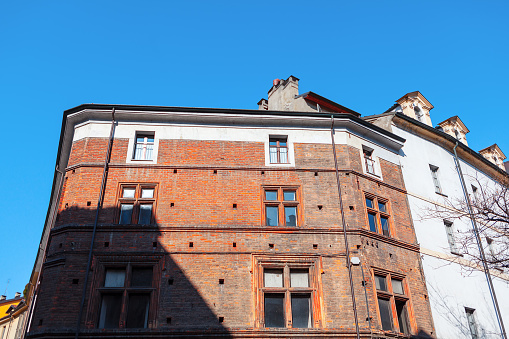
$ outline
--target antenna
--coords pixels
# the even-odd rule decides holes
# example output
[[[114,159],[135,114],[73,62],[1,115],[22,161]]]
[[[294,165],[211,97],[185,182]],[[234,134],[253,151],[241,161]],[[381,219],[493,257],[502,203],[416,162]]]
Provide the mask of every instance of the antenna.
[[[4,293],[4,295],[7,295],[7,289],[10,282],[10,277],[7,281],[7,283]]]

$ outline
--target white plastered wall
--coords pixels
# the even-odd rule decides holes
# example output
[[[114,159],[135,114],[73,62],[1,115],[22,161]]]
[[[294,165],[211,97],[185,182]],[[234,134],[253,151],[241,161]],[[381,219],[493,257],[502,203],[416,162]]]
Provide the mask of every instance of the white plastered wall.
[[[265,143],[265,166],[290,167],[295,167],[294,143],[304,143],[331,144],[331,135],[329,129],[306,128],[288,128],[242,127],[199,125],[140,123],[134,123],[118,122],[115,128],[115,138],[124,138],[129,140],[128,148],[126,156],[126,163],[157,163],[159,141],[163,139],[236,141]],[[377,173],[381,173],[380,166],[380,158],[396,164],[399,162],[398,154],[383,147],[364,136],[353,133],[345,129],[337,128],[335,135],[335,144],[346,144],[359,149],[359,156],[362,156],[362,145],[368,146],[373,149],[373,156]],[[148,161],[132,160],[134,141],[136,132],[154,132],[154,161]],[[111,126],[110,122],[88,121],[76,126],[73,141],[74,142],[87,137],[108,138]],[[288,139],[289,164],[271,164],[269,158],[269,138],[273,135],[285,135]],[[381,175],[376,178],[381,179]]]
[[[437,338],[446,339],[469,338],[470,334],[464,307],[475,308],[475,316],[481,338],[500,338],[498,325],[484,272],[467,269],[461,265],[463,258],[451,254],[443,219],[430,218],[429,211],[434,209],[433,203],[443,203],[448,200],[464,199],[461,183],[456,169],[453,154],[437,145],[393,125],[393,132],[406,139],[401,160],[402,170],[406,186],[417,239],[421,247],[423,268],[426,278]],[[509,281],[495,276],[494,281],[495,288],[505,325],[509,324]],[[460,161],[469,193],[471,194],[471,184],[477,185],[475,178],[491,186],[494,181],[465,162]],[[439,167],[438,175],[443,195],[436,194],[429,164]],[[469,220],[454,220],[454,230],[468,230],[472,227]]]

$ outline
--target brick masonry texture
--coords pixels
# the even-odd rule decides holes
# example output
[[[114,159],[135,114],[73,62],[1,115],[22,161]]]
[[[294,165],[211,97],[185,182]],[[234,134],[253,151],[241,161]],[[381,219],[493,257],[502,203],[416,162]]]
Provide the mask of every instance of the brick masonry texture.
[[[126,165],[128,139],[115,139],[107,183],[94,246],[94,258],[87,291],[82,327],[84,333],[109,334],[124,330],[96,330],[100,305],[98,288],[105,267],[113,262],[123,265],[133,260],[154,263],[157,289],[150,312],[149,330],[129,332],[133,337],[200,335],[207,337],[206,333],[221,333],[225,336],[252,337],[340,335],[353,338],[355,329],[333,158],[330,144],[295,144],[295,168],[264,167],[264,143],[176,140],[160,140],[157,166]],[[403,276],[408,287],[412,330],[434,331],[419,255],[399,165],[380,159],[383,180],[363,174],[360,151],[352,146],[336,145],[345,216],[352,255],[361,258],[362,265],[352,267],[360,329],[365,337],[369,336],[367,308],[373,320],[371,329],[382,336],[372,272],[373,267]],[[97,202],[99,196],[107,139],[87,138],[74,142],[59,206],[59,215],[52,232],[30,337],[72,336],[78,313]],[[323,298],[317,307],[321,308],[321,327],[312,329],[283,329],[279,332],[257,327],[255,319],[259,316],[255,297],[257,285],[254,279],[253,255],[319,257],[321,283],[318,287]],[[126,183],[157,183],[155,222],[152,226],[117,225],[119,185]],[[268,227],[263,225],[263,186],[299,186],[301,223],[296,227]],[[369,232],[364,192],[389,200],[391,238]],[[362,272],[367,282],[363,287]]]

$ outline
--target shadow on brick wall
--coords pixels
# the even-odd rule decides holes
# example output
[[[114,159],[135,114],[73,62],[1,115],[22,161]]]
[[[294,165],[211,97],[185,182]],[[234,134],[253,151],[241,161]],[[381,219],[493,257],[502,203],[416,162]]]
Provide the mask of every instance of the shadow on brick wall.
[[[202,291],[190,279],[190,268],[176,262],[174,255],[187,255],[186,251],[172,252],[172,243],[161,244],[162,234],[159,225],[120,225],[113,223],[100,223],[97,228],[93,249],[93,257],[89,274],[79,338],[147,338],[232,337],[223,322],[225,317],[215,311],[215,300],[205,300]],[[74,338],[81,301],[95,214],[95,209],[71,207],[62,212],[57,219],[56,226],[52,229],[31,325],[27,338]],[[109,207],[100,211],[100,216],[114,216],[119,213],[117,209]],[[219,283],[211,276],[206,288],[214,288]],[[201,279],[207,278],[208,271],[203,269]]]

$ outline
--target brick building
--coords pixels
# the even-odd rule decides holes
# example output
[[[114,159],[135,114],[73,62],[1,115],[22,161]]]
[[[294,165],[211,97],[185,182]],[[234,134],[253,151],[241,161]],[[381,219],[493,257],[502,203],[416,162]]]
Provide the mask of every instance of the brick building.
[[[299,95],[297,78],[291,77],[274,83],[267,98],[259,101],[259,110],[218,109],[84,104],[64,112],[54,183],[50,206],[31,283],[38,288],[30,302],[32,313],[27,338],[78,338],[277,337],[334,337],[391,338],[433,334],[434,329],[420,257],[398,158],[405,139],[359,118],[360,114],[311,92]]]

